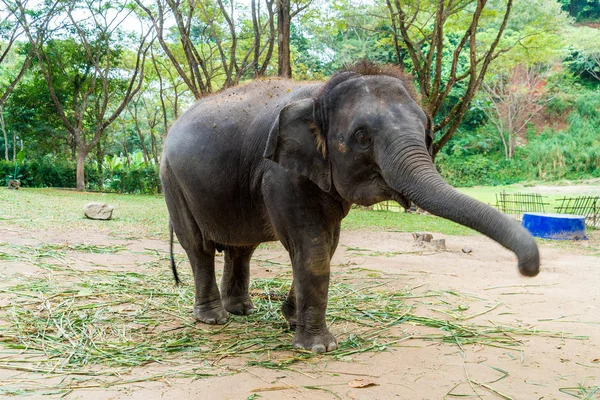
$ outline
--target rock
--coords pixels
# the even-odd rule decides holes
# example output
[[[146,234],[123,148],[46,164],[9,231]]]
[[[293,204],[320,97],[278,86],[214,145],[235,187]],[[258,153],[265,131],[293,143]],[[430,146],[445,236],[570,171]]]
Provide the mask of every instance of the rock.
[[[8,185],[8,189],[18,190],[20,186],[20,181],[16,180],[9,180]]]
[[[472,253],[472,249],[469,247],[464,247],[463,249],[462,247],[462,252],[468,254]]]
[[[114,207],[108,204],[104,203],[98,203],[93,202],[86,204],[83,208],[84,213],[87,218],[97,220],[107,220],[111,219]]]
[[[447,249],[446,248],[445,239],[438,239],[436,240],[432,240],[431,243],[435,250],[439,251],[443,251]]]
[[[415,242],[431,242],[433,238],[432,234],[428,233],[417,233],[413,232],[412,235]]]

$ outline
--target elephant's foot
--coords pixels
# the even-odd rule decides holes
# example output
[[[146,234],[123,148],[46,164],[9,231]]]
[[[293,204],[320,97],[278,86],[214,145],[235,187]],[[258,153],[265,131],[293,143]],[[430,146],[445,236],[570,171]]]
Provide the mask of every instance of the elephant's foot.
[[[315,353],[320,353],[332,351],[338,348],[337,342],[334,336],[325,328],[321,329],[319,333],[309,333],[305,331],[300,331],[298,326],[293,343],[294,348],[297,348],[309,350]]]
[[[297,320],[296,315],[296,309],[294,305],[289,303],[285,301],[282,306],[282,313],[285,318],[288,322],[291,331],[297,330],[296,329]]]
[[[223,299],[223,305],[225,309],[230,313],[236,315],[249,315],[254,313],[254,307],[252,302],[249,296],[242,297],[231,297]]]
[[[221,303],[220,299],[208,303],[200,305],[196,304],[194,307],[194,315],[195,319],[201,322],[209,324],[225,324],[228,318],[228,315]]]

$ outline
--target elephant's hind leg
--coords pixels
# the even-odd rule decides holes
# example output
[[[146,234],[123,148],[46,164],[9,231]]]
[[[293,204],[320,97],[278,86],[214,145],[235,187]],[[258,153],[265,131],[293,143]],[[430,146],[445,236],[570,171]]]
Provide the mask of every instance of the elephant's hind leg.
[[[227,320],[228,316],[222,304],[218,288],[216,283],[214,263],[214,250],[211,252],[195,248],[191,250],[186,249],[191,264],[194,277],[195,289],[195,293],[194,316],[196,320],[210,324],[224,324]]]
[[[200,230],[192,214],[182,193],[176,185],[170,185],[164,182],[165,198],[175,233],[181,245],[186,252],[191,265],[194,279],[195,289],[194,318],[199,321],[210,324],[224,324],[229,316],[223,307],[216,282],[214,261],[215,255],[214,244],[204,241]]]
[[[282,313],[289,324],[290,330],[296,330],[297,319],[296,314],[296,296],[295,289],[293,281],[289,292],[285,300],[282,305]]]
[[[228,312],[238,315],[248,315],[253,313],[254,308],[248,292],[249,286],[249,270],[250,260],[256,246],[240,247],[234,247],[233,246],[225,248],[225,264],[222,278],[221,287],[222,299],[224,307]]]

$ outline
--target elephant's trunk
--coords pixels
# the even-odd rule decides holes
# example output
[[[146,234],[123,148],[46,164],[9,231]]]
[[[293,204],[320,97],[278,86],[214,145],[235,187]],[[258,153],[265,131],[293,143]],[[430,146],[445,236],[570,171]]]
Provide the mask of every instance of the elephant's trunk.
[[[490,207],[457,191],[443,180],[436,170],[429,155],[424,148],[422,144],[409,146],[405,144],[404,148],[386,161],[394,164],[392,168],[382,168],[382,171],[389,171],[383,177],[392,188],[425,210],[433,214],[453,221],[478,231],[494,240],[515,253],[518,258],[518,266],[521,274],[528,276],[534,276],[538,274],[540,261],[538,248],[532,236],[519,224],[505,215]]]

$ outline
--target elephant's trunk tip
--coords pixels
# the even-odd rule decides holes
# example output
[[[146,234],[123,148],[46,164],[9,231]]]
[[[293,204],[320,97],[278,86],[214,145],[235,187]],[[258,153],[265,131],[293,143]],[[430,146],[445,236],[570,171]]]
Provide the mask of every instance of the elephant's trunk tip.
[[[519,262],[518,267],[521,274],[529,277],[533,277],[539,274],[540,270],[540,262],[539,253],[536,247],[536,251],[528,257],[524,258],[519,258]]]
[[[522,246],[516,253],[518,257],[518,267],[521,274],[529,277],[533,277],[539,274],[540,268],[540,258],[539,249],[533,237],[523,228],[521,231],[522,236],[520,241]]]

